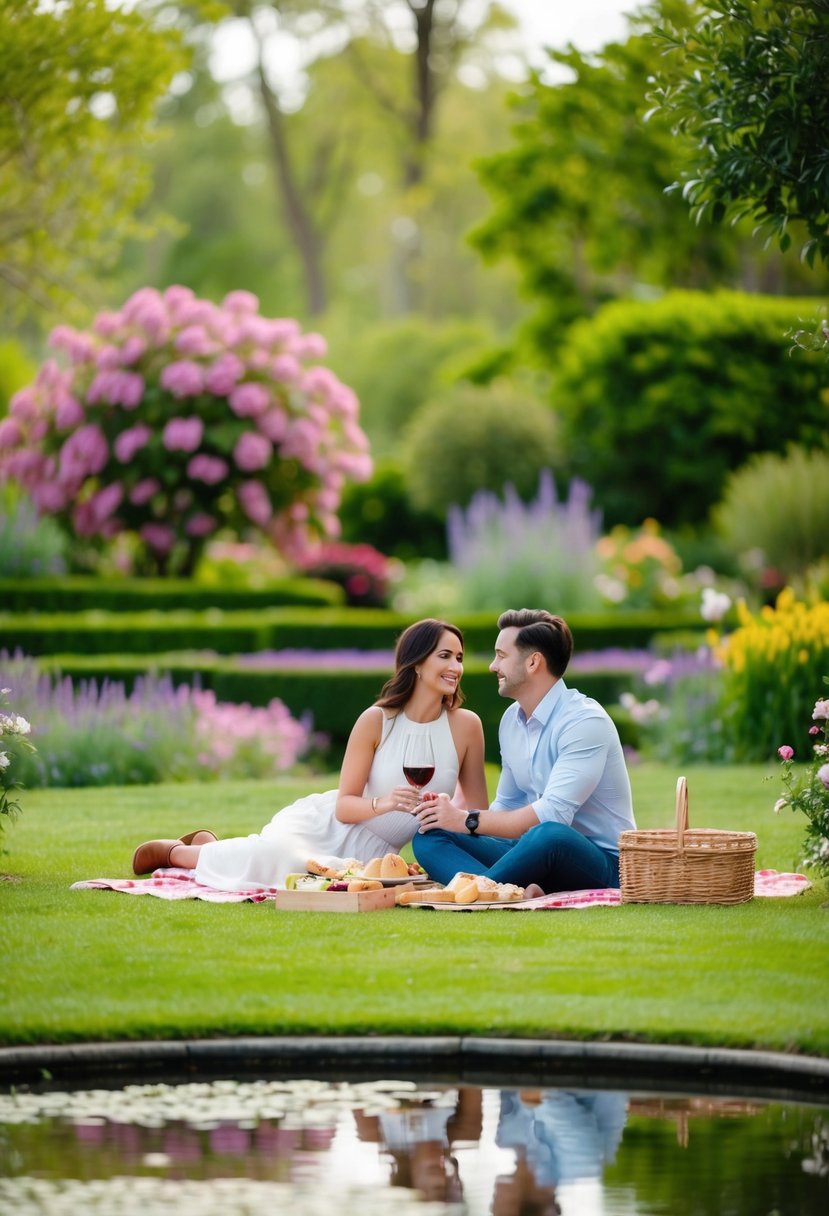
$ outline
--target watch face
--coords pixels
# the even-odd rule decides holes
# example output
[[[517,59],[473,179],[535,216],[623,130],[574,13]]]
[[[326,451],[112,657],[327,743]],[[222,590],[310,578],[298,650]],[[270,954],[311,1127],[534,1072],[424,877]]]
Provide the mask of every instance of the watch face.
[[[471,834],[477,831],[479,820],[479,813],[475,812],[471,812],[466,818],[465,825]]]

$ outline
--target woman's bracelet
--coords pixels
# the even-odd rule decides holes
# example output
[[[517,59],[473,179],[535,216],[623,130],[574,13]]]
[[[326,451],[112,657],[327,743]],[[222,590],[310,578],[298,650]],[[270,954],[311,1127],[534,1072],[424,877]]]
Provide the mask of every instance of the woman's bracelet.
[[[373,814],[377,814],[377,804],[378,800],[377,796],[373,796],[371,800],[371,809]]]

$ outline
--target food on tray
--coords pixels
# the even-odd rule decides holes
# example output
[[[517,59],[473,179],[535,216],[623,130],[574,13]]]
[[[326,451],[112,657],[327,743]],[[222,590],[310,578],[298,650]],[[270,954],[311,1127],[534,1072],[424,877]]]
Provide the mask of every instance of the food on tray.
[[[348,892],[355,892],[377,890],[383,890],[383,883],[374,879],[362,879],[356,878],[350,880],[347,885]]]
[[[434,890],[401,891],[397,898],[397,903],[402,905],[421,902],[428,903],[454,903],[460,905],[470,905],[476,902],[487,903],[505,903],[516,902],[524,898],[524,889],[511,883],[498,883],[484,876],[478,876],[466,873],[457,873],[445,888]]]
[[[384,857],[372,859],[366,863],[353,859],[347,859],[342,868],[334,868],[314,859],[308,859],[306,866],[310,875],[319,876],[338,882],[366,879],[419,877],[426,873],[417,863],[407,863],[399,854],[387,853]]]
[[[289,873],[286,877],[285,885],[287,890],[314,891],[326,890],[331,886],[332,880],[316,874]]]

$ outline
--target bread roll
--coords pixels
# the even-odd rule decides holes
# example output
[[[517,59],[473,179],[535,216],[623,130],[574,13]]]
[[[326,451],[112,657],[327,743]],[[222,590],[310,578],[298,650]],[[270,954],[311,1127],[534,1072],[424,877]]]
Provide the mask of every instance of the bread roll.
[[[383,884],[377,880],[367,879],[353,879],[349,881],[347,888],[348,892],[356,892],[376,890],[383,890]]]
[[[454,892],[455,902],[458,904],[470,904],[476,901],[479,897],[479,891],[477,883],[474,878],[464,885],[458,887]]]
[[[408,865],[402,857],[396,854],[388,853],[382,860],[380,875],[383,878],[403,878],[408,877]]]
[[[379,857],[375,857],[366,863],[361,871],[364,878],[377,878],[381,877],[381,870],[383,862],[383,858]]]

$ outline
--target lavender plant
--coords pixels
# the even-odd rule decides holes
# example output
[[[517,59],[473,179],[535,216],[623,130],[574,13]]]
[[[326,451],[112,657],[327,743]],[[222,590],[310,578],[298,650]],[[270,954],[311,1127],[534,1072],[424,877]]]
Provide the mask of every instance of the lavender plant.
[[[542,605],[562,614],[601,607],[601,598],[595,582],[599,569],[596,547],[601,525],[601,513],[590,509],[591,490],[583,481],[572,480],[566,501],[558,502],[552,474],[547,468],[540,475],[536,500],[526,505],[510,484],[505,487],[503,503],[496,495],[483,490],[474,495],[466,510],[453,505],[448,512],[448,542],[450,558],[459,582],[459,607],[469,610],[502,609],[509,604]]]
[[[157,783],[165,781],[272,777],[294,766],[311,744],[309,723],[293,719],[283,704],[275,699],[265,708],[218,703],[212,692],[182,686],[175,688],[168,676],[140,677],[129,694],[121,682],[78,681],[40,673],[32,659],[0,653],[0,682],[14,690],[15,705],[36,724],[37,750],[19,756],[19,774],[29,787],[59,787]]]

